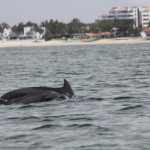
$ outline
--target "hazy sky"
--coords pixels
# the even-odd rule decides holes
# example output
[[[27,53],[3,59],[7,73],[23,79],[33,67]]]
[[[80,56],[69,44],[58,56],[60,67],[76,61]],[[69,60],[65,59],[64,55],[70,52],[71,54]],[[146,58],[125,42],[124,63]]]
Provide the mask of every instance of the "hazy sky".
[[[38,23],[42,21],[48,20],[52,19],[64,22],[70,22],[73,18],[77,18],[81,21],[87,23],[94,22],[97,17],[103,13],[105,13],[110,10],[111,7],[117,6],[121,7],[130,6],[149,6],[150,8],[150,0],[0,0],[0,23],[2,22],[6,22],[11,25],[18,24],[19,22],[23,22],[25,23],[28,21],[32,21]]]

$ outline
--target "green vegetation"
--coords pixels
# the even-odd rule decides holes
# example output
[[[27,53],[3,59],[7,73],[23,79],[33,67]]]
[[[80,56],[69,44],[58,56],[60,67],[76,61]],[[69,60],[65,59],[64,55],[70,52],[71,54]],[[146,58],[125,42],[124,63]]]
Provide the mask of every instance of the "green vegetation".
[[[30,26],[32,26],[35,32],[43,33],[43,29],[40,27],[45,27],[46,31],[44,36],[45,40],[49,40],[53,38],[55,38],[66,37],[66,38],[71,36],[71,34],[76,33],[88,33],[93,32],[91,33],[109,32],[113,32],[113,29],[116,29],[117,35],[119,37],[131,37],[129,36],[135,37],[139,36],[142,29],[142,27],[141,26],[137,28],[134,24],[135,24],[133,20],[109,20],[86,24],[82,22],[79,19],[75,18],[70,22],[68,23],[59,22],[58,20],[52,20],[52,19],[49,21],[47,20],[40,23],[40,25],[35,24],[37,23],[30,22],[30,21],[24,24],[25,23],[21,22],[17,25],[15,25],[12,27],[12,31],[18,34],[22,34],[23,32],[23,27]],[[1,25],[0,23],[0,32],[3,32],[4,28],[8,28],[10,26],[6,23],[2,23]]]
[[[148,27],[150,27],[150,21],[148,24]]]
[[[4,33],[3,32],[5,28],[9,28],[9,25],[6,23],[4,22],[0,24],[0,33]]]
[[[107,22],[107,20],[95,23],[96,24],[90,24],[90,26],[94,26],[91,29],[93,28],[93,30],[95,33],[100,31],[103,32],[112,32],[113,28],[116,28],[117,30],[117,36],[122,37],[134,36],[135,37],[139,36],[142,29],[142,27],[141,26],[137,28],[138,27],[134,27],[135,25],[133,24],[135,24],[133,20],[119,20],[115,19],[117,20],[108,20]]]

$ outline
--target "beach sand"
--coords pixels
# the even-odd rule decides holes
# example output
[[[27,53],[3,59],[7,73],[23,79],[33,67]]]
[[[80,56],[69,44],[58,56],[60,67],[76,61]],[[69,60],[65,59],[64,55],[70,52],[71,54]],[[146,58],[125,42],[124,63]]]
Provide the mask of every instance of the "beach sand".
[[[58,41],[54,40],[48,41],[42,41],[36,42],[32,40],[20,40],[8,41],[4,40],[0,41],[0,47],[24,47],[41,46],[55,46],[72,45],[96,45],[107,44],[105,45],[110,44],[131,44],[146,43],[150,43],[150,40],[144,40],[140,38],[117,38],[113,39],[101,39],[97,41],[90,42],[76,41],[69,42],[67,41]]]

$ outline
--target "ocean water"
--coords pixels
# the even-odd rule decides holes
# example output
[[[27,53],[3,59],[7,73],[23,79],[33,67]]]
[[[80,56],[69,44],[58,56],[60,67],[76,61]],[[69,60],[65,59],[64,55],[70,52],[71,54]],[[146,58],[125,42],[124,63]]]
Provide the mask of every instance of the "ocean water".
[[[58,100],[47,102],[25,105],[7,105],[9,106],[0,105],[0,150],[42,150],[46,149],[57,150],[150,150],[150,44],[123,44],[119,45],[99,45],[77,46],[63,46],[41,47],[28,47],[6,48],[0,48],[0,96],[13,89],[32,86],[40,86],[61,87],[63,84],[63,79],[67,79],[71,84],[75,94],[76,98],[65,100]]]

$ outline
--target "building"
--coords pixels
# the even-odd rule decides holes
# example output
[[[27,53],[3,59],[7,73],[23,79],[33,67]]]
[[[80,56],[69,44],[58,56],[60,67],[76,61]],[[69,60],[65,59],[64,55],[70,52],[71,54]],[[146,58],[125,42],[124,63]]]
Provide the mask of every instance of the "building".
[[[142,7],[144,8],[140,8],[139,12],[139,16],[140,20],[139,20],[141,25],[144,27],[147,27],[149,22],[150,22],[150,8],[146,7]]]
[[[27,26],[29,27],[24,27],[24,36],[26,36],[32,33],[32,29],[34,28]]]
[[[11,34],[11,29],[10,28],[6,29],[8,28],[4,28],[3,33],[0,33],[0,40],[4,39],[8,39],[9,37],[10,32]]]
[[[19,37],[21,40],[30,39],[34,39],[38,40],[42,39],[42,38],[45,33],[45,28],[43,27],[40,28],[44,31],[43,32],[41,35],[40,33],[35,31],[34,27],[32,27],[26,26],[28,27],[24,27],[24,31],[22,36],[21,34]]]
[[[15,40],[19,38],[19,35],[17,33],[11,32],[9,35],[9,39],[11,40]]]
[[[84,33],[72,33],[72,35],[71,35],[73,40],[75,40],[82,39],[86,37],[86,34]]]
[[[10,33],[11,33],[11,29],[10,28],[8,29],[4,28],[3,37],[4,39],[8,38]]]
[[[97,20],[98,21],[107,20],[109,20],[120,19],[118,20],[127,19],[125,20],[129,19],[133,19],[135,22],[135,27],[139,27],[141,24],[143,27],[147,27],[149,22],[150,22],[150,8],[148,7],[127,7],[121,8],[117,7],[113,7],[109,12],[101,15],[99,17]]]

